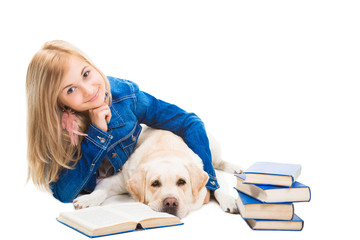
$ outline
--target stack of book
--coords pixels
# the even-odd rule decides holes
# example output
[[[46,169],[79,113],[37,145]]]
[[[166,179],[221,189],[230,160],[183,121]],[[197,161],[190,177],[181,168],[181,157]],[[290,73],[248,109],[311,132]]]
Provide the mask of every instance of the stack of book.
[[[304,224],[303,220],[294,213],[294,202],[309,202],[311,197],[310,187],[296,181],[301,172],[301,165],[297,164],[290,164],[267,162],[256,162],[242,174],[236,174],[237,180],[237,184],[236,189],[238,193],[237,206],[242,217],[253,230],[302,230]]]

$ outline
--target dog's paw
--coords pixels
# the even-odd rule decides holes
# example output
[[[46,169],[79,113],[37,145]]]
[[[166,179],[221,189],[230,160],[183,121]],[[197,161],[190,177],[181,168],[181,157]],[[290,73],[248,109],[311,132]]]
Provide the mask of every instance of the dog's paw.
[[[231,196],[225,193],[221,192],[215,195],[215,196],[219,204],[223,211],[230,213],[234,213],[234,214],[238,213],[238,210],[236,206],[235,199]]]
[[[106,195],[98,191],[96,192],[97,191],[93,192],[93,193],[81,196],[77,198],[73,201],[74,208],[77,209],[87,208],[89,207],[98,206],[106,199]]]
[[[236,164],[231,163],[228,167],[229,167],[228,171],[229,173],[242,174],[243,172],[242,168],[238,165]]]
[[[220,203],[221,208],[226,212],[235,214],[238,213],[238,210],[236,206],[235,199],[232,197],[228,195],[225,200],[224,198]]]

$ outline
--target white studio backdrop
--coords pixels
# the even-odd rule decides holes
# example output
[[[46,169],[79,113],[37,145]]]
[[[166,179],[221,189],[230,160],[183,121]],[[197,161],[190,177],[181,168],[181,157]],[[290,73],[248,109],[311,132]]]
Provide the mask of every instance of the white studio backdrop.
[[[71,42],[86,52],[99,68],[107,75],[128,79],[137,83],[142,90],[199,115],[222,145],[224,158],[246,168],[256,161],[273,161],[302,164],[303,170],[299,180],[312,188],[312,201],[295,205],[295,212],[306,221],[302,232],[252,232],[240,217],[223,213],[214,201],[183,219],[185,226],[112,236],[107,238],[159,238],[171,236],[176,239],[195,237],[217,239],[226,235],[235,238],[284,238],[303,239],[319,232],[326,236],[339,236],[343,233],[356,232],[356,221],[359,210],[356,203],[357,165],[360,159],[359,69],[360,61],[360,7],[357,1],[192,1],[2,1],[0,5],[0,64],[2,76],[1,101],[2,150],[1,199],[2,215],[5,222],[2,233],[10,239],[21,237],[87,239],[81,235],[57,223],[55,219],[60,211],[72,210],[71,204],[62,204],[46,193],[37,190],[31,181],[27,184],[25,75],[31,58],[44,42],[55,39],[61,39]],[[229,175],[229,186],[235,185],[235,178]]]

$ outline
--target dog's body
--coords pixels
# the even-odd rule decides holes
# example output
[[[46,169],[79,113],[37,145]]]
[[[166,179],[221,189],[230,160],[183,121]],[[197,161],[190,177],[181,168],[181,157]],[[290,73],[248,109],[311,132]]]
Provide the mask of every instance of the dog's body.
[[[90,194],[81,196],[74,200],[75,209],[100,205],[106,199],[112,196],[125,193],[129,193],[138,201],[149,205],[153,210],[167,212],[178,216],[182,218],[192,210],[199,209],[203,204],[207,192],[205,185],[208,180],[208,175],[203,169],[203,165],[202,161],[185,143],[181,138],[172,133],[167,131],[154,129],[144,126],[143,130],[140,136],[135,150],[123,167],[120,172],[99,182],[94,191]],[[210,137],[210,144],[214,168],[232,173],[241,172],[240,168],[234,165],[221,160],[219,146],[215,140]],[[226,211],[232,212],[236,212],[236,208],[234,198],[230,197],[222,188],[218,188],[214,194],[221,207]]]

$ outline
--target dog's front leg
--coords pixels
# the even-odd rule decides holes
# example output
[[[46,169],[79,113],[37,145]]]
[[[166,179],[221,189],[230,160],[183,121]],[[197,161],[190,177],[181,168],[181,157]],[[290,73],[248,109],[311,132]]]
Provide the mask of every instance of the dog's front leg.
[[[235,199],[223,190],[223,189],[220,188],[216,190],[215,189],[214,194],[215,198],[218,202],[223,211],[231,213],[238,213],[238,211],[235,203]]]
[[[100,205],[109,197],[127,192],[122,174],[116,174],[116,175],[106,178],[99,182],[92,193],[80,196],[73,201],[73,206],[74,204],[75,209],[79,209],[96,206]]]
[[[224,173],[220,171],[216,171],[216,173],[219,183],[221,187],[214,191],[214,195],[221,208],[226,212],[233,213],[238,213],[234,197],[232,197],[229,193],[229,188],[228,184],[226,180],[226,177]]]

